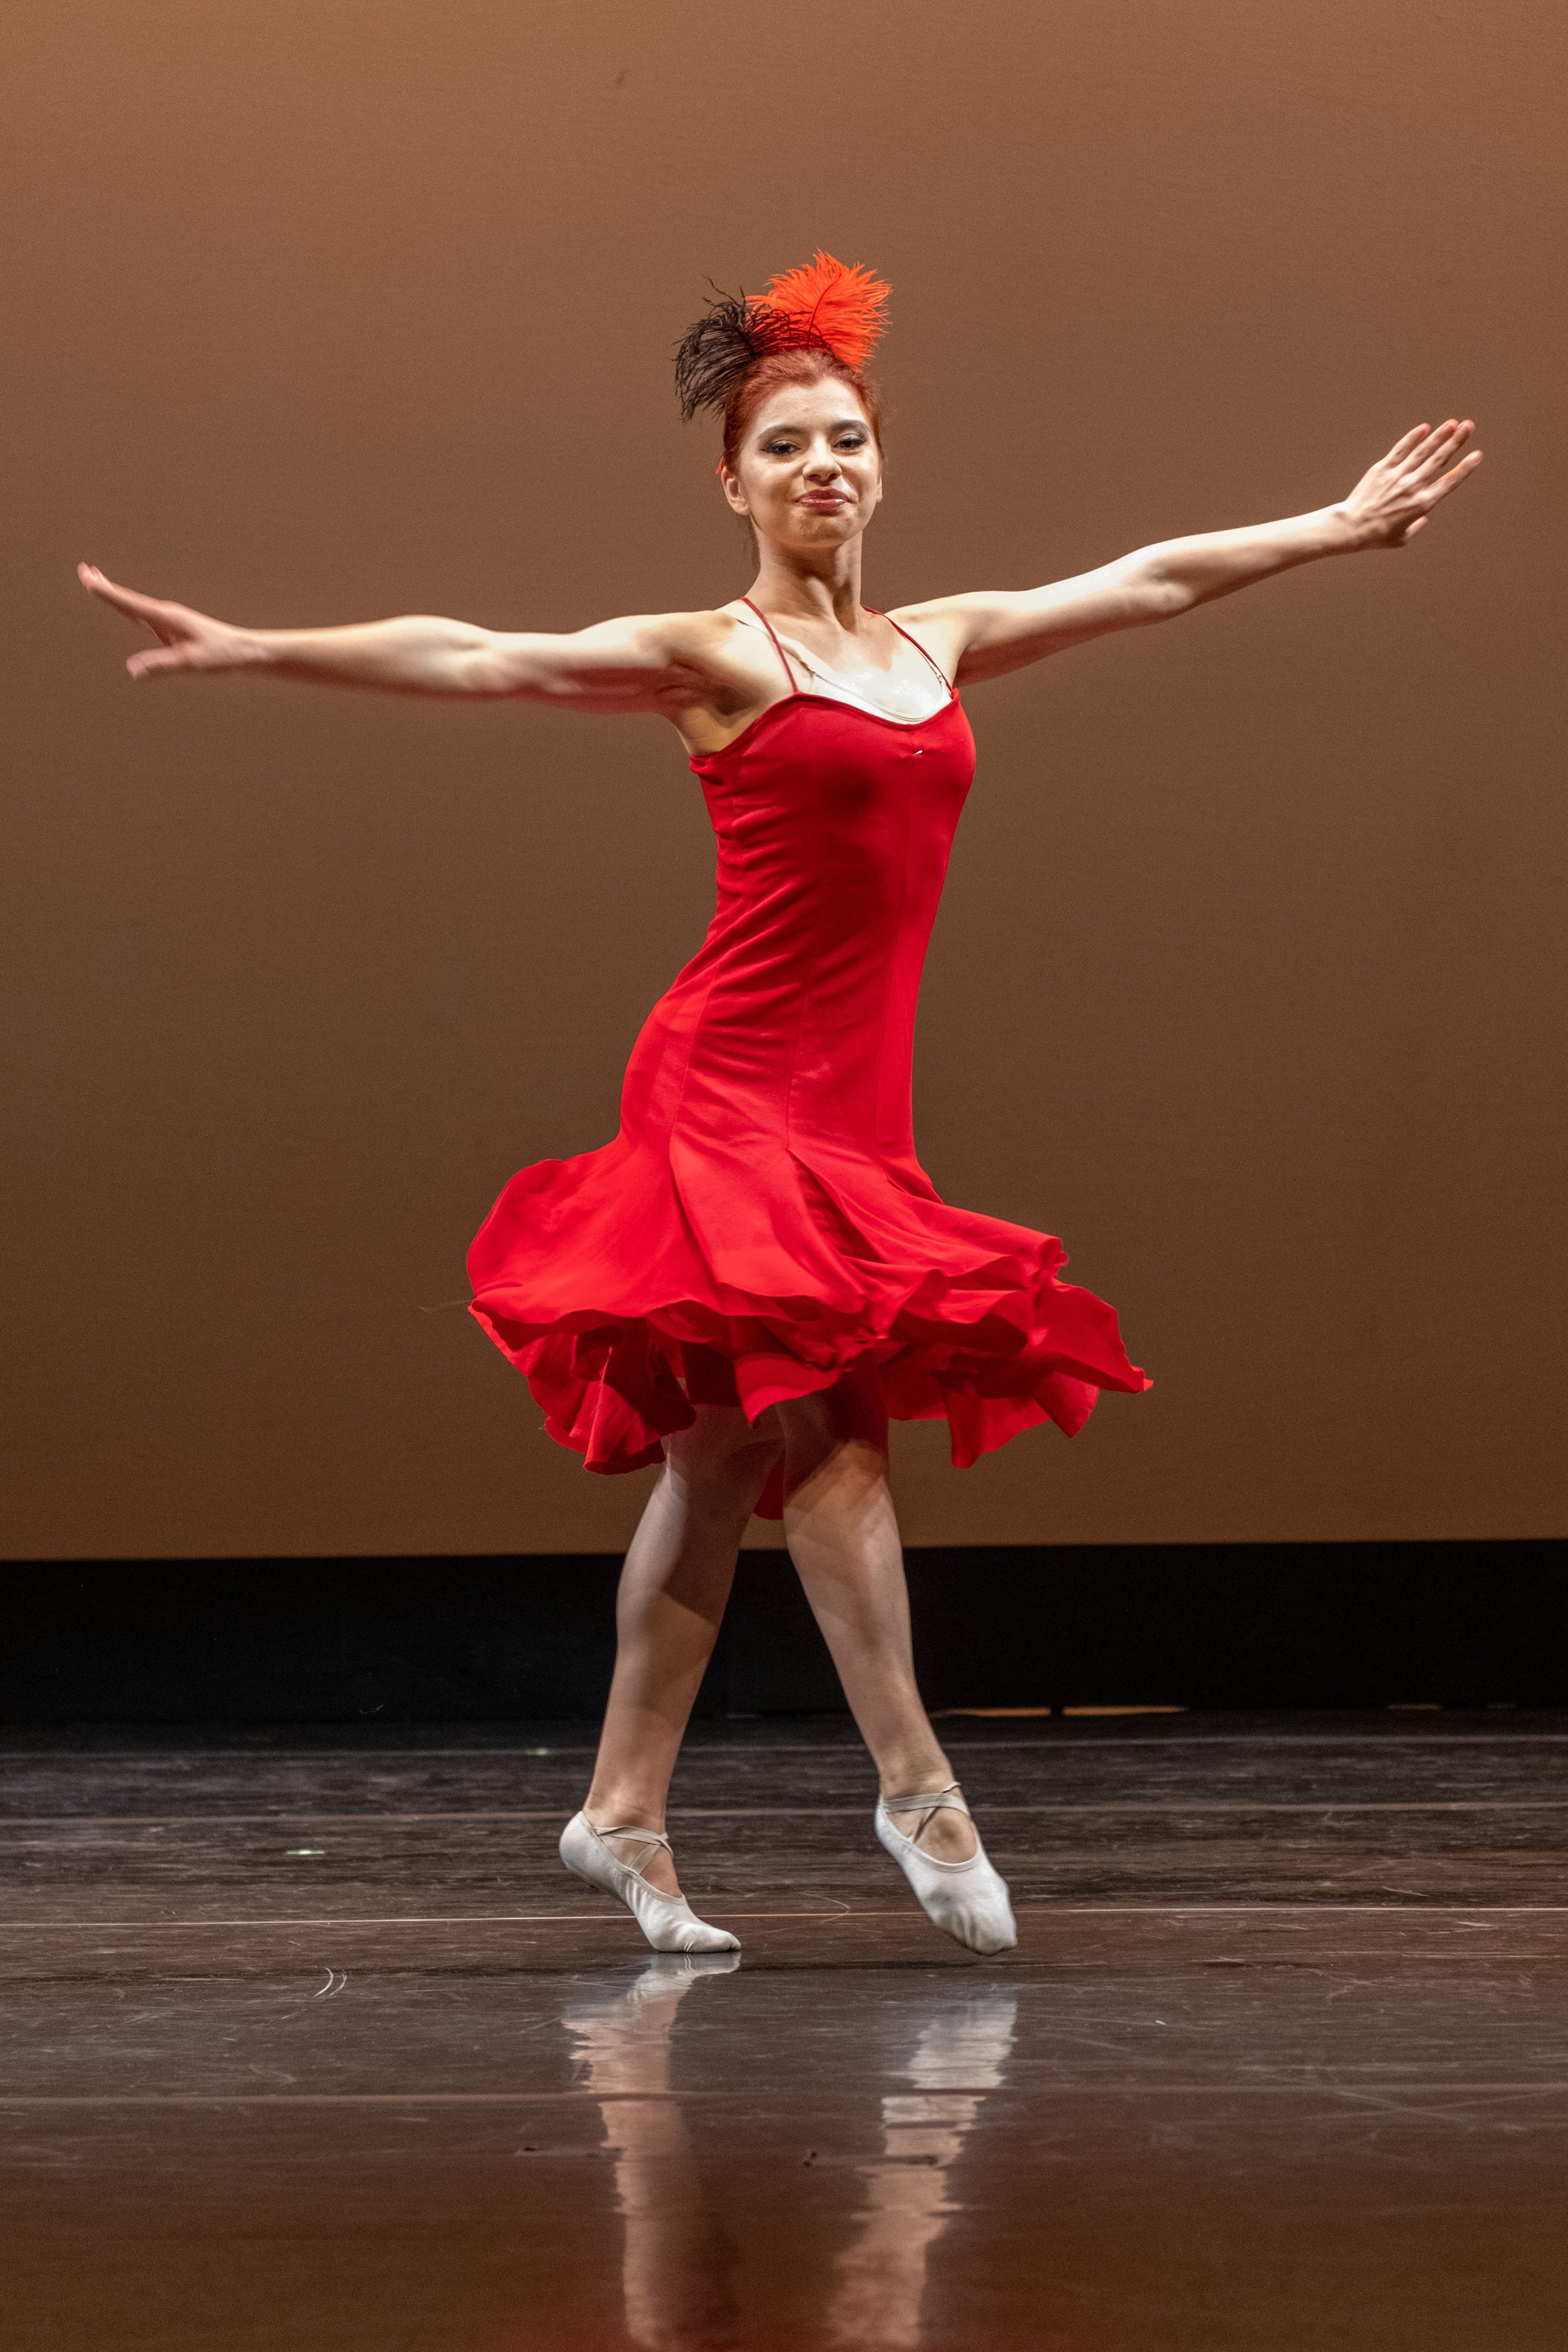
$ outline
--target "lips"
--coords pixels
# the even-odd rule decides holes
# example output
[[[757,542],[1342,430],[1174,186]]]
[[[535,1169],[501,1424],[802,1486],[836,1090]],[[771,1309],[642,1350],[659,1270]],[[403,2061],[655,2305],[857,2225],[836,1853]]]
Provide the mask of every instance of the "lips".
[[[814,494],[804,497],[799,502],[803,507],[816,510],[833,510],[848,504],[847,497],[840,494]]]

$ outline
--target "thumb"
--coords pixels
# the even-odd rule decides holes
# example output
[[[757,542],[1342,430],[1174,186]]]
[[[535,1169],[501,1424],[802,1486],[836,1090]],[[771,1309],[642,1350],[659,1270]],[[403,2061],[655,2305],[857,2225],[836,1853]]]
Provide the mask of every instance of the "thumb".
[[[129,657],[126,663],[127,671],[133,680],[181,668],[187,666],[184,653],[175,648],[159,647],[141,651]]]

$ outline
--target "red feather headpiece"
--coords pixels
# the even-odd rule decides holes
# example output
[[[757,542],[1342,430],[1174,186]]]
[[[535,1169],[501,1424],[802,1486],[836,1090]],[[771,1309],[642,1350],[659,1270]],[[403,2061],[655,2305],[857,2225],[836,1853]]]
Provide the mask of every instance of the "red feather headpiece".
[[[677,384],[684,416],[690,418],[700,407],[723,407],[737,379],[763,356],[793,349],[819,349],[858,372],[882,333],[889,288],[859,265],[847,266],[819,249],[811,263],[773,276],[764,295],[719,296],[680,342],[676,360]]]
[[[764,295],[752,299],[752,324],[771,349],[822,347],[857,370],[864,364],[882,332],[890,288],[859,265],[847,266],[819,249],[811,263],[773,276]]]

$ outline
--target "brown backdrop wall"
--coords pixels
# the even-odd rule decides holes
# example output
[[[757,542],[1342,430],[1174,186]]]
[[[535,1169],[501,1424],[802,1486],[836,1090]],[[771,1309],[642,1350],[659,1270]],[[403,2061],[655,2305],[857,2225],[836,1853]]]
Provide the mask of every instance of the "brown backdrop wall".
[[[891,475],[867,592],[882,605],[956,586],[1034,584],[1156,538],[1324,504],[1414,421],[1473,413],[1488,463],[1409,552],[1314,567],[1155,631],[1084,649],[970,697],[983,759],[930,961],[916,1076],[921,1154],[949,1198],[1063,1234],[1075,1276],[1116,1302],[1152,1393],[1108,1401],[1074,1444],[1038,1431],[959,1476],[933,1427],[900,1432],[896,1471],[907,1533],[918,1542],[1531,1535],[1562,1531],[1563,1104],[1561,641],[1563,19],[1538,0],[1436,17],[1410,0],[848,6],[468,0],[50,0],[13,11],[6,40],[9,791],[10,1556],[608,1549],[628,1533],[647,1481],[586,1478],[460,1307],[466,1241],[512,1168],[609,1139],[624,1058],[647,1007],[701,938],[712,863],[698,788],[662,724],[384,700],[234,681],[131,689],[119,666],[131,635],[79,594],[75,558],[243,621],[310,623],[428,609],[512,626],[721,602],[747,584],[742,546],[712,484],[713,434],[676,420],[668,352],[712,278],[752,287],[821,243],[891,277]]]

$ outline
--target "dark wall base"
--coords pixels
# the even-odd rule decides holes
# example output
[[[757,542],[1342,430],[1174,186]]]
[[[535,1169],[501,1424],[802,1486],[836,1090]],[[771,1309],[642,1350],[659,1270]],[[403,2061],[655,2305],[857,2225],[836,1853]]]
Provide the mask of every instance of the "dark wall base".
[[[908,1555],[921,1685],[932,1707],[1164,1703],[1215,1707],[1568,1703],[1568,1544],[1559,1541],[932,1549]],[[0,1721],[38,1724],[497,1719],[594,1716],[603,1704],[612,1662],[616,1558],[573,1556],[13,1563],[0,1570]],[[833,1710],[843,1705],[828,1658],[784,1557],[745,1554],[730,1612],[699,1706],[706,1714]]]

